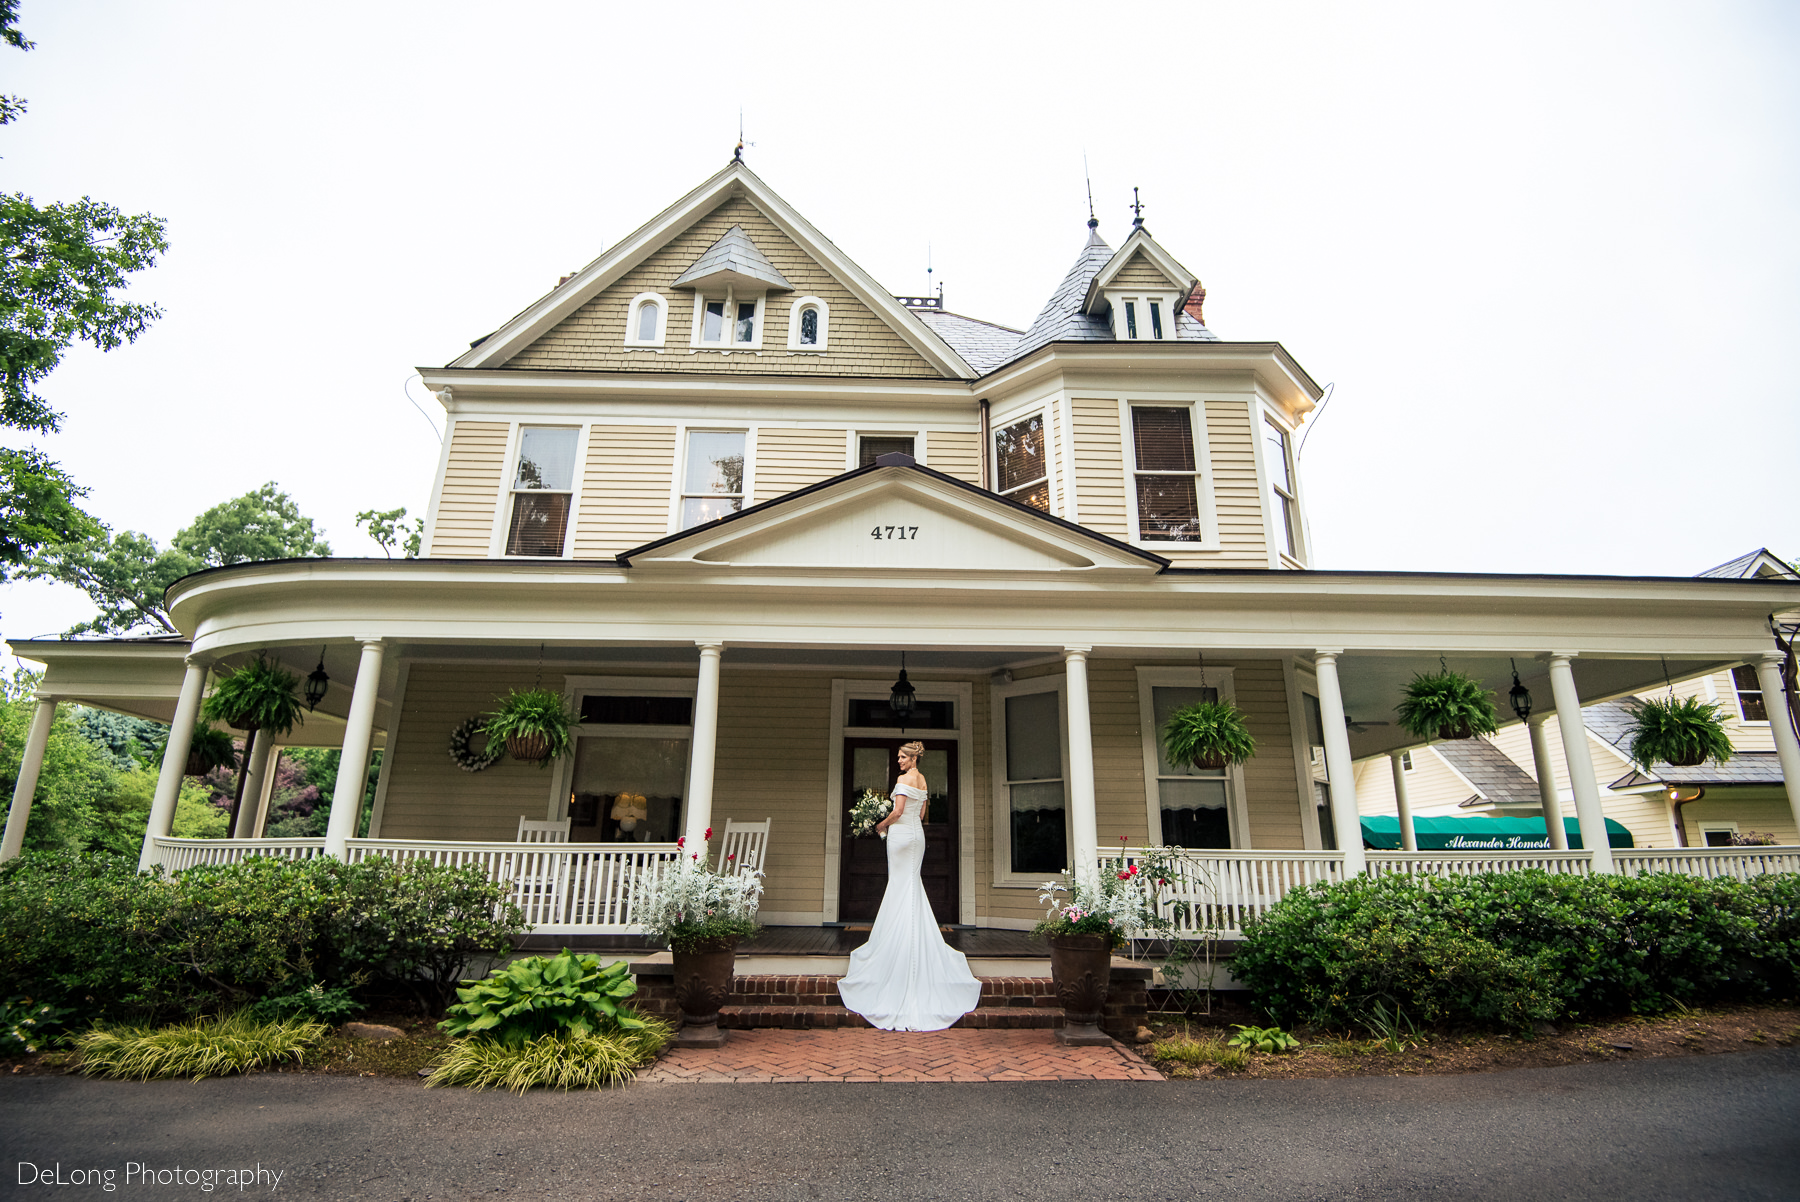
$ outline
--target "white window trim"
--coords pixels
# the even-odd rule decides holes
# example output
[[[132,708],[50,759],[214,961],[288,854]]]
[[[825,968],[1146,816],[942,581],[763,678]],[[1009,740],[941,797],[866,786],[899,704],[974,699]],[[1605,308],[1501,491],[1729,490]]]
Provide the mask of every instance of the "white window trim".
[[[1304,569],[1310,560],[1307,529],[1299,483],[1300,474],[1296,453],[1296,428],[1273,412],[1272,408],[1260,402],[1252,406],[1254,458],[1262,507],[1264,512],[1264,529],[1271,569]],[[1294,483],[1293,504],[1294,534],[1298,555],[1291,555],[1283,549],[1275,524],[1280,509],[1272,471],[1268,463],[1263,421],[1271,421],[1286,433],[1289,475]]]
[[[829,335],[829,309],[827,303],[815,296],[803,296],[792,303],[789,316],[787,350],[800,353],[822,353],[828,349]],[[809,306],[817,308],[819,315],[817,344],[808,345],[799,342],[801,309]]]
[[[913,456],[917,464],[927,465],[926,450],[926,431],[922,429],[880,428],[860,427],[847,430],[845,464],[846,471],[858,468],[860,456],[860,443],[863,438],[912,438],[914,447]]]
[[[1401,762],[1403,772],[1412,772],[1416,770],[1416,765],[1410,750],[1404,750],[1401,754]]]
[[[1134,546],[1157,551],[1217,551],[1223,549],[1218,518],[1204,400],[1195,398],[1157,398],[1153,396],[1118,397],[1122,461],[1124,468],[1128,543]],[[1190,412],[1190,430],[1195,446],[1197,508],[1203,537],[1196,541],[1147,540],[1140,538],[1135,442],[1131,410],[1135,406],[1158,408],[1187,408]]]
[[[690,528],[681,525],[681,513],[685,482],[687,438],[691,432],[716,433],[743,433],[745,437],[745,457],[742,501],[739,512],[752,506],[755,486],[754,471],[758,427],[752,426],[724,424],[676,423],[676,454],[672,477],[667,533],[674,534]]]
[[[656,292],[643,292],[634,297],[628,307],[624,345],[628,347],[662,347],[665,342],[668,326],[669,308],[668,299]],[[654,304],[658,312],[656,333],[653,339],[645,340],[638,337],[640,307],[645,304]]]
[[[1307,850],[1323,850],[1324,844],[1319,827],[1313,788],[1313,767],[1307,733],[1303,691],[1310,691],[1317,695],[1316,677],[1303,672],[1292,658],[1282,661],[1283,679],[1286,696],[1300,820],[1304,845]]]
[[[682,767],[684,782],[689,774],[693,749],[692,726],[578,724],[571,727],[570,753],[558,760],[552,778],[545,817],[554,822],[566,816],[562,811],[572,793],[575,753],[580,737],[685,738],[688,742],[688,759]],[[697,690],[697,677],[643,677],[565,676],[563,693],[565,705],[578,714],[583,695],[598,693],[650,696],[695,697]],[[685,784],[683,802],[687,802]]]
[[[1157,687],[1202,687],[1202,670],[1197,667],[1137,667],[1139,714],[1144,769],[1148,846],[1162,846],[1161,801],[1158,786],[1159,757],[1157,743],[1161,733],[1155,729],[1153,689]],[[1226,807],[1233,851],[1251,849],[1242,765],[1234,765],[1225,769]],[[1204,672],[1204,685],[1217,689],[1220,701],[1235,701],[1234,669],[1208,667]]]
[[[1722,832],[1736,835],[1740,833],[1738,823],[1734,822],[1705,821],[1696,823],[1696,829],[1699,839],[1697,846],[1702,849],[1708,846],[1705,836],[1710,832]]]
[[[758,351],[762,350],[766,329],[766,292],[755,293],[755,338],[749,342],[732,342],[730,336],[734,331],[736,320],[736,308],[739,303],[750,303],[749,296],[739,297],[733,289],[728,289],[722,294],[711,294],[710,299],[723,301],[725,338],[718,343],[703,341],[704,315],[709,294],[695,291],[691,344],[696,349],[724,353]]]
[[[1107,289],[1102,291],[1110,306],[1114,339],[1118,341],[1168,342],[1177,341],[1176,315],[1184,298],[1179,291],[1164,292],[1136,289],[1118,291]],[[1159,339],[1153,334],[1149,304],[1154,301],[1161,306],[1163,336]],[[1133,336],[1126,321],[1125,305],[1128,301],[1136,305],[1137,335]]]
[[[504,463],[506,468],[497,500],[488,557],[528,562],[571,557],[578,524],[592,427],[590,423],[572,424],[537,421],[516,421],[511,423]],[[570,490],[570,506],[563,547],[560,556],[509,556],[505,552],[510,533],[513,497],[517,494],[510,481],[516,481],[523,429],[528,427],[574,429],[578,432],[575,457]]]
[[[1058,474],[1056,468],[1056,447],[1053,441],[1054,427],[1051,422],[1050,408],[1051,400],[1037,406],[1012,412],[1003,419],[990,418],[988,457],[990,463],[991,481],[989,486],[994,495],[1012,499],[1011,495],[1001,492],[999,478],[999,456],[997,450],[997,439],[1002,432],[1011,426],[1037,417],[1042,425],[1044,444],[1045,481],[1049,508],[1043,512],[1057,513]],[[1012,492],[1024,492],[1030,485],[1020,485]]]
[[[1737,712],[1739,725],[1753,728],[1770,727],[1770,719],[1749,719],[1745,717],[1741,699],[1743,691],[1738,688],[1733,669],[1727,669],[1725,674],[1731,686],[1734,707]],[[1769,703],[1766,692],[1759,688],[1756,692],[1763,698],[1765,713],[1769,712]],[[1748,667],[1754,672],[1754,665],[1740,665]],[[1710,690],[1711,682],[1710,677],[1707,682]],[[1711,699],[1716,701],[1716,696]]]
[[[850,699],[886,698],[890,694],[891,679],[832,679],[830,738],[824,804],[825,837],[823,911],[818,921],[839,921],[842,856],[842,809],[840,798],[844,773],[843,752],[846,736],[892,737],[897,733],[893,728],[850,727],[845,723]],[[979,917],[976,905],[975,784],[972,685],[967,682],[913,681],[919,700],[954,702],[959,725],[956,729],[909,732],[921,739],[955,740],[958,745],[958,792],[962,803],[959,819],[959,921],[973,926]]]
[[[1056,693],[1066,825],[1072,816],[1073,801],[1070,774],[1066,674],[1037,677],[990,686],[990,709],[993,830],[994,828],[993,888],[1036,888],[1047,878],[1043,873],[1022,874],[1011,871],[1010,795],[1006,773],[1006,740],[1004,702],[1009,697],[1049,692]],[[1073,847],[1073,834],[1071,829],[1066,831],[1066,846]]]

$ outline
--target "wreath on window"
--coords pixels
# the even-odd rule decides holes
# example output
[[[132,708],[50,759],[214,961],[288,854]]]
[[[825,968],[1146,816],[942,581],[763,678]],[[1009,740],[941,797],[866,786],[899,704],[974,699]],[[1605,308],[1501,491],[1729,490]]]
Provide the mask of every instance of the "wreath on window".
[[[449,742],[449,755],[462,771],[473,773],[486,769],[498,761],[504,753],[504,743],[498,740],[489,740],[480,752],[473,751],[471,741],[475,735],[485,733],[485,723],[482,716],[478,715],[468,719],[452,731]]]

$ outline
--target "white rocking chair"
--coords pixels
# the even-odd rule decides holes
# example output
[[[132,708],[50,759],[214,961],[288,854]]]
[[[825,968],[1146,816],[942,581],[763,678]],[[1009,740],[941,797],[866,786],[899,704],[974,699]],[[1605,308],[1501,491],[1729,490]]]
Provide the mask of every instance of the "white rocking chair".
[[[561,921],[564,891],[564,875],[569,862],[566,856],[524,851],[514,855],[513,886],[514,900],[524,912],[527,923],[536,926]],[[568,844],[571,820],[534,820],[521,816],[516,841],[522,844]]]
[[[727,821],[724,839],[719,850],[718,868],[723,871],[726,864],[733,864],[739,873],[763,871],[772,819],[765,819],[759,822]]]

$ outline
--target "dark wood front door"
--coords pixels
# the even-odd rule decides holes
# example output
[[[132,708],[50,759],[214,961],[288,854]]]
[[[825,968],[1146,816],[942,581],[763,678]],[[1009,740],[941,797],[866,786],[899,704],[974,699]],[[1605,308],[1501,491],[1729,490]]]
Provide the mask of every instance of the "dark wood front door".
[[[897,751],[910,737],[878,738],[846,738],[842,803],[844,813],[839,912],[840,922],[870,922],[876,917],[887,882],[886,842],[874,836],[850,837],[848,811],[867,787],[888,795],[898,777]],[[958,851],[957,743],[949,740],[923,740],[925,748],[919,767],[926,779],[930,798],[924,822],[925,842],[922,882],[939,924],[959,922]]]

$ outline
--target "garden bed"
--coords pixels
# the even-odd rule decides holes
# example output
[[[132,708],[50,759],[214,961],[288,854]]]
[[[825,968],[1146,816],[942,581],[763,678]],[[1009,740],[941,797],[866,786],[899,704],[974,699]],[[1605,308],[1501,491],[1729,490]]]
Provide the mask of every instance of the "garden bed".
[[[1173,1079],[1260,1079],[1457,1074],[1624,1060],[1738,1052],[1795,1045],[1800,1039],[1800,1004],[1720,1006],[1648,1018],[1634,1016],[1594,1023],[1565,1023],[1528,1036],[1485,1033],[1427,1034],[1405,1040],[1400,1052],[1365,1034],[1348,1036],[1301,1030],[1302,1047],[1284,1054],[1253,1054],[1244,1069],[1235,1072],[1210,1063],[1190,1064],[1158,1055],[1184,1038],[1220,1046],[1233,1033],[1229,1027],[1190,1021],[1152,1022],[1157,1042],[1139,1045],[1138,1052]]]

